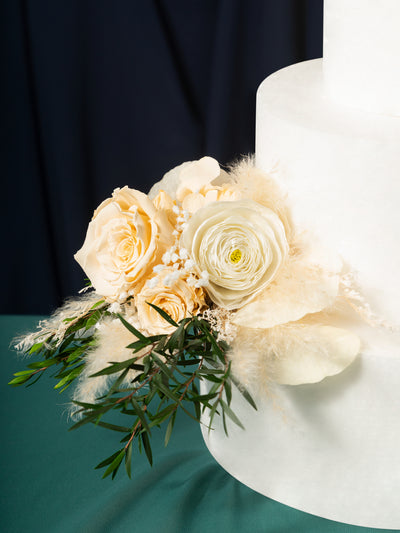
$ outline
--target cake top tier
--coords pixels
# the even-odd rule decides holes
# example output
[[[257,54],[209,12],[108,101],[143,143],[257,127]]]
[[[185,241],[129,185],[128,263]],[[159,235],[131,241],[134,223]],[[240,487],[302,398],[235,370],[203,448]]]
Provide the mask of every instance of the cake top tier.
[[[377,113],[400,116],[400,0],[324,0],[324,77],[326,90],[333,99],[342,104]]]

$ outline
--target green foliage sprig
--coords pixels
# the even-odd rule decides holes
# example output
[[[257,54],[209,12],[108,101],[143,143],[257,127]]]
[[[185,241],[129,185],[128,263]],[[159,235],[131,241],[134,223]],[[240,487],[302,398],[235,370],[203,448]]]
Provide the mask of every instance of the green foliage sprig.
[[[201,414],[209,409],[209,428],[211,429],[215,415],[221,415],[224,429],[227,434],[227,417],[243,429],[242,423],[231,409],[232,385],[236,386],[248,402],[256,409],[254,401],[248,392],[238,385],[231,374],[231,365],[227,357],[228,345],[218,337],[206,320],[196,316],[184,319],[179,324],[173,321],[169,315],[157,307],[153,306],[176,330],[168,335],[145,336],[124,319],[122,315],[117,315],[123,324],[132,334],[135,340],[127,348],[132,349],[132,358],[119,363],[113,363],[91,377],[108,375],[115,377],[107,392],[94,403],[75,402],[79,419],[70,429],[75,429],[89,423],[123,434],[117,451],[95,467],[105,469],[103,477],[111,475],[114,479],[123,461],[127,474],[131,477],[132,452],[135,442],[140,452],[144,451],[150,464],[154,464],[150,437],[154,428],[165,427],[165,446],[169,442],[179,408],[197,422],[201,422]],[[61,369],[54,376],[59,380],[55,388],[65,390],[81,373],[85,364],[84,354],[95,344],[94,325],[108,313],[107,306],[99,306],[77,321],[72,320],[61,343],[55,346],[55,339],[49,338],[32,346],[29,353],[42,359],[28,365],[28,370],[16,373],[10,384],[16,387],[33,379],[35,383],[46,369],[54,365],[61,365]],[[118,425],[104,420],[105,415],[117,411],[126,417],[126,424]],[[210,382],[209,393],[200,394],[198,383],[203,380]],[[130,374],[135,376],[129,381]]]
[[[85,364],[84,356],[91,347],[95,345],[94,327],[108,312],[108,305],[101,299],[94,304],[88,312],[77,318],[73,317],[64,319],[64,323],[68,325],[60,338],[55,332],[47,336],[39,335],[36,341],[27,351],[27,356],[33,356],[38,360],[27,365],[27,370],[16,372],[13,379],[8,383],[12,386],[19,386],[25,384],[29,386],[37,382],[46,370],[57,365],[58,369],[53,376],[60,381],[53,388],[63,391],[70,386],[81,373]]]

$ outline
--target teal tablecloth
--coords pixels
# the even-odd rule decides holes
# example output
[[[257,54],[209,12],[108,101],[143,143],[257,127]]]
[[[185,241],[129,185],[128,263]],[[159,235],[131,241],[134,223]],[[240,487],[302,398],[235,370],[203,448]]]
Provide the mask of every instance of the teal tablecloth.
[[[192,533],[248,533],[347,533],[383,531],[346,525],[312,516],[285,506],[262,496],[236,481],[217,464],[204,445],[199,428],[194,421],[184,416],[178,417],[173,436],[167,448],[163,448],[163,434],[154,434],[155,467],[150,468],[144,456],[135,455],[133,480],[129,480],[122,469],[114,481],[109,478],[102,480],[100,471],[92,469],[96,464],[117,449],[116,434],[105,429],[86,426],[68,433],[69,422],[66,413],[67,391],[61,395],[52,389],[55,382],[49,377],[44,377],[31,388],[11,388],[6,385],[13,373],[25,366],[8,347],[13,336],[33,328],[38,317],[2,316],[0,320],[1,372],[3,382],[1,402],[1,490],[0,533],[125,533],[129,532]]]

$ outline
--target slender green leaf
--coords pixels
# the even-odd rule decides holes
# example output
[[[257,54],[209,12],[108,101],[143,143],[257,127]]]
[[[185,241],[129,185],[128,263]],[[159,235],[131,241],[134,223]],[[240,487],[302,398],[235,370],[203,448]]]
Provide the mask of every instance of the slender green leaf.
[[[82,371],[85,365],[81,365],[77,367],[72,368],[74,369],[73,370],[60,380],[54,387],[54,389],[58,389],[62,387],[66,384],[73,381],[75,379],[79,376]]]
[[[48,359],[44,361],[41,361],[33,362],[27,365],[28,368],[35,369],[40,369],[44,367],[48,368],[49,367],[55,364],[59,364],[60,362],[58,359],[54,358],[52,359]]]
[[[34,372],[33,368],[32,370],[26,370],[17,372],[12,375],[16,376],[24,376],[32,374]]]
[[[106,470],[103,475],[103,479],[105,478],[112,473],[116,471],[120,465],[125,454],[125,449],[121,449]]]
[[[126,346],[126,348],[135,351],[133,352],[137,352],[139,351],[145,347],[146,347],[150,344],[147,342],[142,341],[144,340],[138,340]]]
[[[238,381],[232,378],[231,378],[233,382],[239,391],[250,405],[256,410],[258,410],[257,406],[254,400],[248,391],[239,384]]]
[[[170,379],[176,383],[179,383],[173,374],[173,373],[169,367],[163,362],[161,358],[162,356],[153,350],[150,354],[150,357],[154,360],[165,375],[169,377],[169,379]]]
[[[93,310],[97,308],[98,307],[99,307],[105,303],[105,300],[100,300],[94,304],[93,305],[90,309]]]
[[[16,377],[9,382],[8,381],[8,385],[13,386],[15,387],[23,384],[30,379],[31,376],[20,376]]]
[[[197,394],[187,398],[187,400],[194,402],[208,402],[208,400],[212,400],[213,399],[217,396],[217,392],[213,392],[215,393],[210,393],[202,395],[198,394],[197,396]]]
[[[125,327],[134,335],[139,339],[146,342],[148,345],[148,338],[144,335],[128,322],[123,318],[121,314],[117,314],[117,315]]]
[[[142,424],[142,426],[151,436],[151,432],[147,421],[145,412],[140,406],[134,397],[132,396],[130,399],[131,404]]]
[[[224,400],[221,399],[220,401],[223,409],[224,411],[231,420],[238,426],[243,429],[245,429],[243,425],[239,419],[236,415]]]
[[[165,420],[169,418],[172,412],[176,411],[176,404],[171,404],[167,406],[167,407],[153,415],[150,425],[150,427],[158,426],[159,425]]]
[[[97,420],[99,421],[96,421],[95,425],[98,426],[115,431],[125,433],[127,433],[131,432],[131,428],[123,426],[121,426],[105,422],[101,420]]]
[[[126,368],[119,376],[114,382],[110,388],[106,396],[107,399],[110,396],[119,389],[119,387],[126,378],[127,375],[130,369]]]
[[[209,374],[202,375],[203,379],[210,381],[214,383],[220,384],[224,381],[219,377],[218,377],[211,373],[207,373]]]
[[[138,359],[139,358],[135,357],[118,363],[110,362],[110,366],[103,369],[102,370],[91,375],[88,377],[94,377],[113,374],[125,369],[135,363]]]
[[[167,387],[160,381],[157,381],[157,386],[160,391],[166,396],[174,402],[177,403],[179,403],[179,397],[178,397]]]
[[[173,412],[170,418],[167,428],[164,441],[165,446],[167,446],[169,442],[171,436],[175,421],[177,412],[175,412],[177,411]]]
[[[76,405],[90,410],[95,409],[98,407],[98,404],[87,403],[75,400],[74,399],[72,403],[76,404]]]
[[[228,433],[226,421],[226,417],[225,412],[226,411],[222,410],[222,417],[224,432],[227,437],[229,436]]]
[[[231,384],[229,379],[228,378],[225,382],[225,386],[224,388],[226,396],[228,406],[230,406],[232,398],[232,391]]]
[[[37,352],[41,350],[44,344],[44,342],[41,342],[33,344],[29,350],[29,355],[32,355]]]
[[[151,446],[149,438],[147,433],[143,431],[140,435],[143,445],[148,461],[151,466],[153,465],[153,460]]]
[[[153,304],[149,302],[146,302],[146,303],[158,312],[167,322],[176,327],[178,327],[179,326],[165,311]]]
[[[88,329],[89,329],[94,326],[99,322],[102,317],[103,313],[99,310],[98,310],[91,314],[91,316],[87,319],[85,328]]]
[[[119,455],[120,451],[119,449],[118,451],[113,454],[109,457],[98,464],[95,468],[95,469],[99,469],[104,467],[107,466],[112,463],[115,458]]]
[[[94,423],[96,419],[106,412],[111,409],[111,406],[102,406],[85,414],[81,419],[69,428],[70,431],[74,430],[88,423]]]
[[[35,378],[27,383],[26,387],[31,387],[33,385],[43,376],[43,372],[39,372],[41,373],[37,373]],[[30,376],[33,377],[33,376],[34,375]]]
[[[215,415],[217,412],[218,403],[216,400],[212,406],[209,416],[209,425],[208,430],[209,428],[209,434],[212,429],[213,429],[212,426]]]
[[[196,395],[199,396],[200,392],[195,381],[193,381],[191,385],[191,390],[193,394],[193,396],[191,399],[194,403],[196,417],[200,420],[201,416],[200,404],[198,398],[196,401],[195,399]]]
[[[131,472],[132,452],[132,441],[131,441],[125,450],[125,467],[128,477],[131,478]]]
[[[184,339],[184,334],[185,330],[183,321],[179,326],[173,333],[170,337],[166,345],[166,349],[172,354],[177,348],[179,351],[183,351],[182,350]]]

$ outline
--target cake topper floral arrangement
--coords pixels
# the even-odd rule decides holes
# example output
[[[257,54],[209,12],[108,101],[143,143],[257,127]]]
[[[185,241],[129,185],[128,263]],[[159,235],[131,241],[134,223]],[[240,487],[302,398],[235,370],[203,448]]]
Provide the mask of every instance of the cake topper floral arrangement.
[[[322,249],[310,235],[294,226],[286,198],[273,178],[256,168],[251,160],[245,159],[225,172],[213,158],[205,157],[197,161],[184,163],[170,171],[146,194],[126,187],[117,190],[94,211],[83,246],[74,256],[91,282],[83,295],[67,301],[51,318],[40,323],[37,331],[18,339],[17,349],[33,357],[26,370],[16,373],[11,385],[32,384],[48,369],[55,369],[56,389],[63,391],[75,382],[71,408],[76,428],[90,422],[123,434],[119,450],[96,466],[114,477],[123,461],[130,476],[133,443],[137,443],[152,464],[151,433],[161,426],[165,427],[165,444],[169,441],[178,408],[199,422],[204,409],[209,411],[211,429],[215,415],[221,416],[226,430],[226,417],[243,426],[231,408],[232,387],[236,387],[255,409],[255,399],[274,383],[293,385],[316,382],[345,370],[361,350],[358,336],[340,326],[340,317],[355,306],[362,315],[362,305],[354,299],[340,259]],[[116,411],[125,416],[123,426],[110,422],[107,416]],[[198,384],[201,380],[209,382],[209,392],[201,395]]]

